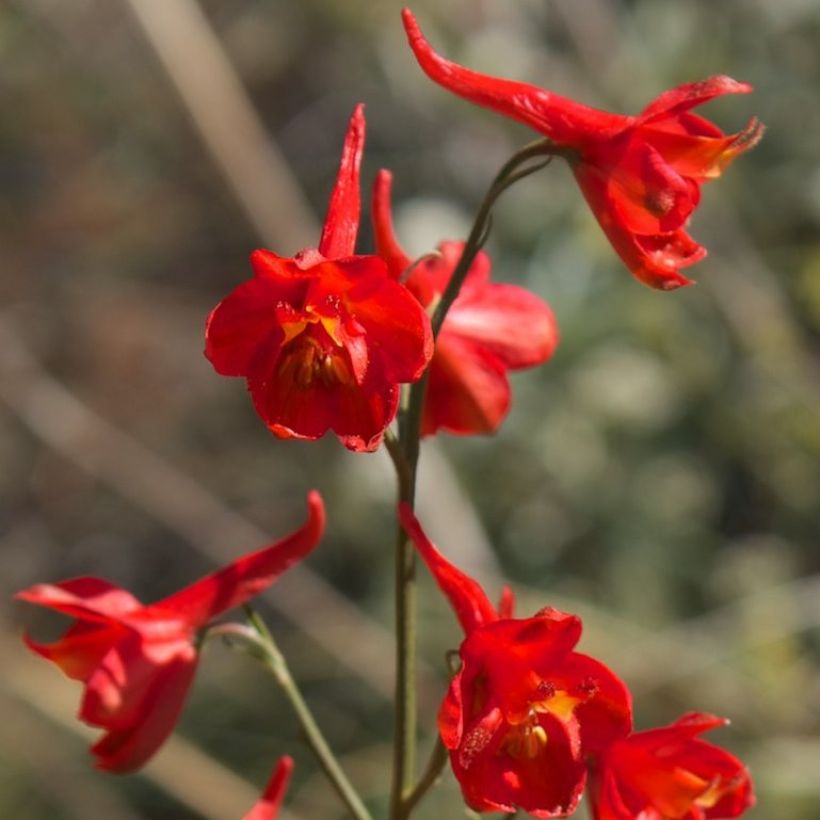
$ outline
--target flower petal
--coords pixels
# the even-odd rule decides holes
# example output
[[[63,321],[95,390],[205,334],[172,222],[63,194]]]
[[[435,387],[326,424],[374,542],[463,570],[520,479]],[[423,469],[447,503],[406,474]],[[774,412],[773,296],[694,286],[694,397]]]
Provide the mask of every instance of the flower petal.
[[[431,435],[440,430],[460,435],[491,433],[497,429],[508,412],[510,401],[510,390],[505,368],[499,358],[479,345],[446,332],[446,322],[437,342],[434,356],[430,366],[423,410],[422,435]]]
[[[582,653],[572,652],[561,665],[550,673],[550,679],[557,688],[578,696],[579,702],[573,711],[581,728],[581,743],[586,752],[596,754],[604,750],[616,740],[629,734],[632,728],[632,701],[631,694],[625,685],[605,664]]]
[[[438,726],[441,738],[445,747],[451,750],[457,748],[461,740],[463,730],[464,710],[462,695],[462,671],[460,670],[452,679],[438,714]]]
[[[157,680],[169,666],[179,663],[195,664],[197,656],[190,635],[183,631],[179,631],[160,644],[153,643],[137,632],[130,632],[111,646],[87,680],[78,717],[90,724],[114,730],[126,729],[142,720],[146,711],[145,702],[150,697]]]
[[[274,434],[281,438],[317,439],[332,429],[349,449],[356,451],[373,451],[378,447],[386,428],[395,416],[399,396],[398,385],[385,379],[379,368],[380,360],[370,361],[360,384],[353,377],[353,363],[345,359],[346,353],[339,353],[339,366],[350,373],[350,378],[339,382],[328,383],[318,378],[305,385],[295,384],[293,378],[279,367],[276,359],[268,359],[262,350],[248,378],[248,384],[256,410]]]
[[[299,316],[286,300],[281,288],[275,280],[259,277],[246,281],[238,286],[212,310],[206,324],[206,343],[205,354],[219,374],[229,376],[247,376],[251,363],[260,346],[274,338],[280,343],[282,339],[281,322],[288,314],[295,323]]]
[[[725,75],[716,75],[701,81],[681,85],[662,93],[646,106],[637,119],[639,124],[643,124],[656,118],[687,110],[709,101],[715,97],[727,94],[750,93],[753,89],[750,84],[737,81]]]
[[[334,188],[332,192],[318,249],[321,255],[330,259],[351,256],[354,252],[360,217],[360,168],[365,138],[365,129],[364,106],[360,103],[355,108],[351,116],[345,138],[339,170]]]
[[[492,712],[465,730],[465,746],[469,741],[470,731],[488,735],[488,744],[478,753],[465,758],[462,749],[451,752],[454,773],[459,781],[466,801],[474,810],[513,812],[520,809],[537,818],[548,818],[566,816],[575,810],[583,792],[586,776],[584,761],[573,751],[571,739],[563,723],[547,715],[542,716],[541,729],[546,737],[546,743],[532,756],[522,753],[513,754],[507,749],[509,724],[492,724],[489,728],[481,725],[496,714]]]
[[[104,770],[123,773],[133,771],[141,767],[159,748],[172,731],[181,711],[196,670],[196,660],[179,658],[158,669],[148,685],[140,702],[140,711],[134,722],[129,725],[111,729],[90,749],[97,758],[97,767]]]
[[[507,284],[488,284],[483,287],[465,291],[454,303],[445,320],[442,331],[479,343],[497,356],[506,367],[515,369],[529,367],[546,361],[552,354],[558,342],[558,330],[554,315],[548,305],[534,294],[523,288]]]
[[[304,525],[287,537],[257,551],[240,557],[227,566],[203,578],[149,607],[151,611],[175,613],[193,626],[199,627],[220,613],[242,604],[268,587],[294,564],[302,560],[317,546],[325,528],[325,511],[321,496],[316,490],[307,494],[308,518]]]
[[[424,371],[433,353],[433,340],[429,317],[412,293],[403,285],[385,276],[371,274],[372,262],[380,261],[373,257],[356,257],[345,261],[347,272],[358,278],[346,295],[350,312],[366,331],[367,345],[371,361],[378,362],[385,381],[399,383],[412,382],[418,379]]]
[[[427,537],[408,504],[402,502],[399,506],[399,518],[402,526],[415,545],[419,553],[442,591],[449,600],[464,631],[468,635],[481,625],[497,620],[497,615],[494,608],[479,584],[448,561]]]
[[[287,788],[291,778],[294,766],[294,760],[288,756],[282,756],[278,761],[273,771],[261,798],[248,813],[244,816],[243,820],[276,820],[283,802]]]
[[[32,651],[53,662],[69,677],[76,680],[85,681],[109,650],[113,643],[125,637],[129,629],[113,618],[104,622],[92,621],[78,621],[66,631],[62,638],[49,644],[42,644],[34,641],[27,634],[23,634],[23,641]]]
[[[693,283],[679,272],[680,268],[693,264],[706,256],[706,250],[681,229],[668,234],[640,235],[629,229],[623,222],[620,211],[615,205],[607,189],[606,182],[595,172],[590,172],[583,164],[576,167],[575,172],[578,183],[594,214],[614,249],[635,277],[649,286],[663,290],[670,290]]]
[[[111,619],[119,619],[140,609],[142,605],[131,593],[103,579],[92,577],[80,577],[53,584],[39,584],[17,593],[14,597],[36,605],[47,607],[59,612],[81,619],[105,622]]]
[[[679,174],[700,181],[716,178],[733,159],[756,145],[762,137],[765,129],[758,119],[753,117],[744,129],[737,133],[725,136],[718,130],[718,136],[695,136],[671,127],[668,120],[661,119],[641,128],[638,133],[652,145],[675,170]],[[709,122],[685,113],[676,116],[674,120],[681,121],[685,116],[690,124],[694,120],[704,123]]]

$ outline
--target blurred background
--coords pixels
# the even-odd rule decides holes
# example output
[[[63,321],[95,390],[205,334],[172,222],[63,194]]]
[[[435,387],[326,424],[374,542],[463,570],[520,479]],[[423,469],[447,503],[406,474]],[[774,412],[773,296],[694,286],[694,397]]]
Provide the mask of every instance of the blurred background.
[[[441,239],[462,237],[491,175],[532,133],[443,92],[422,76],[403,40],[398,2],[354,0],[8,0],[0,6],[0,260],[0,586],[3,674],[0,683],[0,817],[27,819],[239,818],[254,802],[278,753],[291,752],[298,765],[288,804],[290,818],[342,817],[270,678],[252,660],[209,644],[177,734],[143,773],[122,779],[91,770],[87,734],[74,718],[81,688],[24,650],[18,638],[24,623],[42,640],[58,634],[61,624],[9,596],[32,583],[85,574],[102,575],[151,602],[223,562],[284,534],[303,520],[305,490],[317,486],[328,500],[329,528],[324,544],[301,569],[288,574],[260,603],[334,748],[375,811],[386,801],[390,734],[393,488],[387,455],[354,456],[332,437],[310,444],[273,439],[253,412],[243,381],[217,377],[202,355],[204,319],[215,303],[249,275],[248,252],[263,245],[285,256],[316,242],[349,111],[360,100],[367,104],[366,186],[380,166],[393,169],[398,233],[411,251],[422,254]],[[516,588],[522,615],[548,604],[578,612],[586,625],[581,648],[608,662],[635,691],[638,727],[664,724],[695,708],[732,717],[732,726],[712,736],[750,763],[760,797],[749,818],[820,819],[820,164],[820,1],[692,0],[684,4],[643,0],[416,0],[413,8],[432,43],[451,58],[489,73],[530,81],[604,108],[633,113],[666,87],[721,72],[752,83],[755,94],[715,101],[705,112],[730,131],[756,113],[769,128],[764,142],[707,189],[692,228],[711,256],[691,271],[699,286],[667,294],[634,282],[604,239],[565,167],[557,164],[516,186],[498,207],[490,245],[496,279],[525,285],[552,303],[563,339],[551,364],[514,377],[514,408],[498,436],[488,439],[440,438],[424,447],[421,516],[441,548],[484,581],[494,597],[505,578]],[[443,654],[461,638],[453,616],[424,575],[421,596],[423,761],[446,678]],[[465,816],[450,775],[418,812],[427,819]],[[359,248],[371,247],[366,221]]]

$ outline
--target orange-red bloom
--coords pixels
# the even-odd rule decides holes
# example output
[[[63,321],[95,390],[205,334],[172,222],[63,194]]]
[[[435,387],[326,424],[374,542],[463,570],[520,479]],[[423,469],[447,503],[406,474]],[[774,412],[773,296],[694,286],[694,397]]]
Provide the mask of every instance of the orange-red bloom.
[[[679,271],[703,258],[707,252],[685,230],[688,219],[700,199],[700,185],[716,177],[737,156],[757,144],[764,128],[754,117],[742,131],[728,136],[707,120],[688,110],[723,94],[751,92],[751,86],[722,75],[699,82],[683,85],[661,94],[637,116],[625,116],[594,109],[535,86],[487,76],[447,61],[435,52],[423,36],[411,12],[405,9],[402,16],[411,46],[422,69],[439,84],[462,97],[524,123],[550,139],[569,160],[582,191],[611,244],[635,276],[652,287],[670,290],[690,282]]]
[[[498,428],[510,406],[510,388],[506,373],[510,369],[520,369],[542,363],[552,355],[558,340],[558,332],[554,317],[548,305],[527,290],[512,285],[490,283],[490,257],[481,250],[473,262],[458,296],[450,308],[436,340],[433,358],[430,362],[421,429],[422,435],[430,435],[440,429],[459,434],[492,433]],[[385,260],[392,275],[397,280],[406,273],[405,285],[425,308],[433,310],[445,291],[463,250],[465,242],[445,241],[438,246],[438,255],[426,257],[413,266],[398,242],[393,231],[390,200],[392,175],[383,169],[378,175],[373,189],[372,214],[377,253]]]
[[[206,355],[220,375],[245,376],[256,410],[274,434],[282,438],[317,439],[332,429],[349,449],[360,451],[376,450],[397,409],[399,384],[418,380],[433,352],[429,319],[411,294],[389,275],[384,262],[377,256],[353,256],[360,212],[359,172],[366,131],[362,105],[354,110],[346,136],[341,162],[318,249],[306,249],[292,258],[282,258],[267,250],[255,250],[250,259],[255,278],[240,285],[211,312],[206,329]]]
[[[631,728],[631,697],[623,684],[603,663],[573,650],[582,632],[579,618],[547,607],[528,619],[512,618],[513,597],[506,592],[497,611],[478,583],[449,563],[424,534],[408,506],[400,506],[401,522],[454,610],[467,636],[458,651],[463,665],[452,681],[439,714],[439,730],[467,804],[475,810],[513,812],[520,808],[538,818],[560,817],[575,810],[586,782],[585,755],[601,753],[612,742],[627,735]]]
[[[725,719],[706,714],[690,713],[668,726],[636,733],[615,742],[601,757],[593,769],[591,795],[594,820],[715,820],[740,816],[754,801],[749,773],[737,758],[713,744],[697,739],[699,734],[727,723]]]
[[[79,712],[80,719],[106,732],[91,748],[99,768],[124,773],[139,768],[155,753],[173,729],[194,676],[198,659],[196,640],[198,631],[217,615],[244,602],[261,592],[317,545],[324,528],[324,507],[318,492],[308,494],[309,519],[304,526],[285,539],[243,557],[154,604],[142,605],[131,593],[104,580],[90,577],[78,578],[54,584],[39,584],[16,594],[17,598],[67,614],[77,620],[60,639],[50,644],[40,644],[24,635],[24,640],[31,649],[59,666],[68,677],[84,682],[85,688]]]
[[[262,796],[250,811],[244,816],[243,820],[276,820],[283,802],[292,773],[294,765],[293,759],[288,756],[283,756],[278,761]]]

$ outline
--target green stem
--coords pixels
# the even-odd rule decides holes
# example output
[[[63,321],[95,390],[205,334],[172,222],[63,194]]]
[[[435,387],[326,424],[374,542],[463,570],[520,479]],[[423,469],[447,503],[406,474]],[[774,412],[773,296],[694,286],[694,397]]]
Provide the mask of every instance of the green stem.
[[[249,607],[245,609],[253,628],[238,624],[222,624],[209,630],[208,636],[222,636],[241,640],[273,675],[283,692],[301,727],[305,740],[334,788],[355,820],[372,820],[371,816],[355,789],[347,778],[324,737],[290,673],[289,669],[271,634],[258,614]]]
[[[404,820],[436,778],[422,779],[417,787],[413,787],[415,773],[416,709],[415,681],[416,619],[415,550],[400,525],[397,534],[395,577],[396,667],[396,684],[393,769],[390,811],[391,820]],[[438,334],[448,311],[455,300],[471,266],[487,237],[492,209],[499,196],[513,183],[541,168],[557,150],[547,139],[541,139],[522,148],[501,168],[491,184],[481,204],[459,260],[431,319],[434,336]],[[398,418],[398,440],[392,433],[385,435],[385,443],[396,468],[398,480],[398,500],[414,508],[421,425],[427,373],[411,387]],[[546,157],[547,161],[525,168],[519,167],[536,157]]]
[[[412,787],[414,775],[416,727],[415,656],[416,589],[415,584],[415,554],[409,539],[400,525],[397,532],[395,575],[396,671],[393,770],[390,817],[396,820],[402,819],[405,795]],[[418,460],[420,419],[414,418],[422,406],[413,398],[418,383],[411,388],[408,407],[399,420],[399,442],[387,441],[387,446],[396,467],[398,482],[398,500],[414,506],[416,474]]]
[[[448,752],[438,735],[426,768],[418,782],[404,802],[404,816],[408,817],[430,788],[436,784],[448,759]]]
[[[459,260],[432,318],[433,333],[437,337],[448,311],[458,295],[465,278],[476,256],[485,242],[490,215],[493,207],[498,198],[511,184],[540,169],[545,163],[537,164],[531,168],[514,173],[519,166],[533,158],[540,157],[552,157],[556,152],[555,146],[548,139],[541,139],[525,146],[513,155],[501,168],[491,184],[476,215],[473,225]]]

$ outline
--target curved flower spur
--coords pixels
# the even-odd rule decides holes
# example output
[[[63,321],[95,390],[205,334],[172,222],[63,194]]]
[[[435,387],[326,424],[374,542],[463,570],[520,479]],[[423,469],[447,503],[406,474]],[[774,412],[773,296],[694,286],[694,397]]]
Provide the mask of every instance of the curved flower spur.
[[[315,440],[331,429],[351,451],[375,451],[397,410],[400,384],[418,380],[432,355],[433,342],[429,319],[412,294],[391,277],[384,262],[377,255],[354,255],[360,212],[360,168],[365,136],[364,106],[358,104],[350,120],[339,170],[318,248],[305,249],[292,258],[282,258],[267,250],[255,250],[251,256],[254,278],[242,284],[216,306],[207,320],[205,353],[219,374],[245,377],[256,410],[277,437]]]
[[[753,87],[725,76],[715,76],[700,82],[682,85],[661,94],[637,116],[620,115],[595,109],[536,86],[480,74],[443,58],[436,53],[424,37],[412,13],[406,8],[402,16],[410,45],[420,66],[433,81],[463,98],[521,122],[544,135],[569,162],[583,194],[612,245],[630,271],[648,286],[668,290],[692,283],[679,271],[703,259],[708,251],[686,232],[689,217],[699,202],[701,185],[719,176],[730,162],[759,142],[765,128],[755,117],[739,132],[727,135],[711,122],[689,110],[723,94],[749,93]]]

